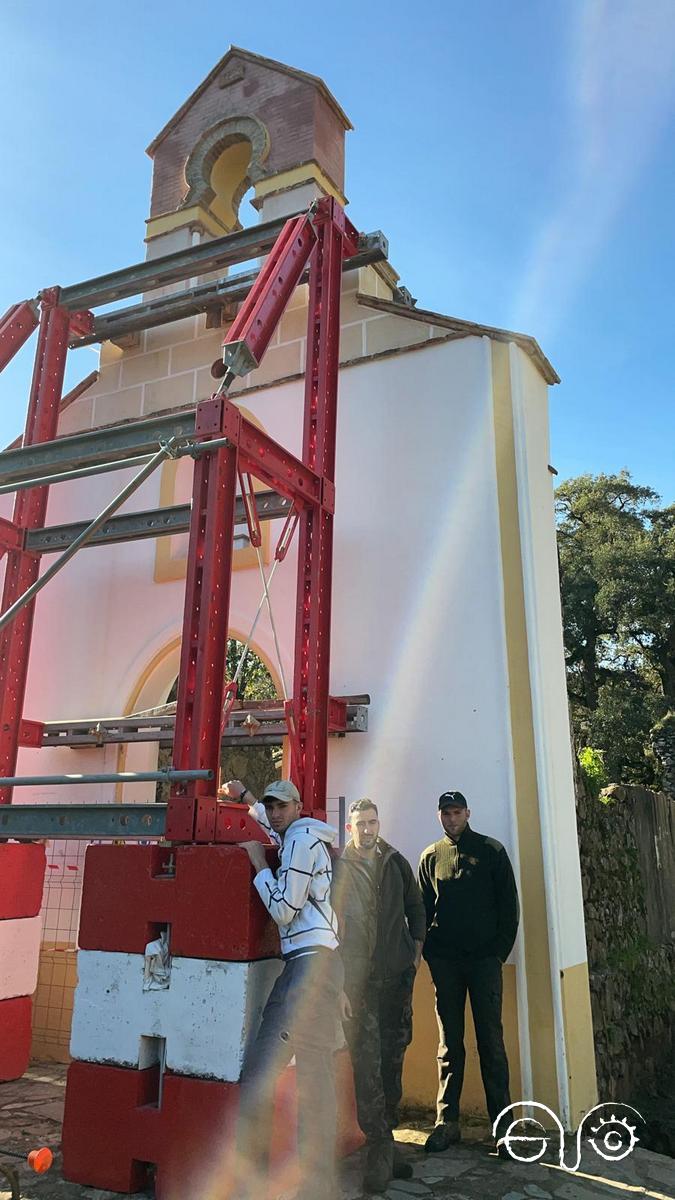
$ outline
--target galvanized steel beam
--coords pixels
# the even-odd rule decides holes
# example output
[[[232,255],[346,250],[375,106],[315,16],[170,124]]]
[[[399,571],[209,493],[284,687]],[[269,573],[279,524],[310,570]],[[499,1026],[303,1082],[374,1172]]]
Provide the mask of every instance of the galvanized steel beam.
[[[61,289],[61,303],[71,311],[93,308],[123,298],[154,290],[169,284],[222,269],[250,259],[264,256],[272,249],[286,222],[286,218],[280,218],[203,244],[149,260]],[[365,236],[362,243],[364,253],[378,245],[387,253],[387,239],[379,232]]]
[[[161,443],[174,438],[178,445],[194,439],[195,417],[194,411],[169,414],[123,425],[116,425],[52,440],[44,443],[14,448],[0,453],[0,485],[23,479],[82,468],[134,457],[151,457]]]
[[[166,804],[139,805],[135,804],[116,805],[100,804],[46,805],[12,804],[0,807],[0,839],[39,840],[50,838],[77,840],[123,839],[158,839],[164,836],[166,818]]]
[[[108,521],[88,542],[88,546],[113,544],[117,543],[184,533],[189,531],[191,504],[186,504],[123,514]],[[31,530],[26,533],[25,548],[33,554],[44,554],[57,552],[66,548],[81,534],[87,523],[83,521]],[[260,520],[270,520],[286,517],[291,506],[290,501],[273,491],[256,492],[256,503]],[[238,497],[236,505],[235,523],[239,525],[245,522],[244,502]]]
[[[95,319],[93,333],[73,340],[70,346],[77,348],[108,340],[115,340],[136,332],[152,328],[244,300],[258,277],[258,271],[237,274],[214,283],[200,285],[169,297],[161,297],[111,313],[102,314]],[[359,253],[342,265],[345,272],[387,259],[388,242],[380,230],[361,237]],[[300,279],[304,283],[308,277],[306,271]]]

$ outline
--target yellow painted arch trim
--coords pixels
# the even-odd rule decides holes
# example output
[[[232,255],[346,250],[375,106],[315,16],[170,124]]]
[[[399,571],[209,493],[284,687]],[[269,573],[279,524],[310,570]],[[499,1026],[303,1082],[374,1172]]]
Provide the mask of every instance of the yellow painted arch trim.
[[[146,220],[146,241],[188,226],[198,224],[202,225],[207,233],[215,237],[220,237],[233,231],[222,223],[212,212],[198,204],[193,206],[170,213],[163,214]]]
[[[122,715],[130,715],[135,711],[145,686],[160,667],[168,665],[169,660],[175,657],[176,666],[171,668],[172,681],[177,677],[179,670],[182,636],[178,635],[167,642],[150,660],[142,670],[129,696]],[[283,691],[280,674],[268,656],[256,643],[252,642],[250,649],[263,663],[271,676],[277,696],[283,696]],[[118,748],[116,770],[121,773],[126,770],[128,744],[121,744]],[[233,638],[244,644],[248,635],[230,627],[227,638]],[[120,804],[124,803],[124,784],[117,782],[115,789],[115,803]],[[283,739],[283,764],[286,771],[288,760],[288,738]]]
[[[292,188],[308,182],[316,182],[326,194],[334,197],[343,206],[347,204],[346,197],[316,162],[311,160],[306,163],[264,178],[255,184],[255,201],[261,200],[272,194]]]

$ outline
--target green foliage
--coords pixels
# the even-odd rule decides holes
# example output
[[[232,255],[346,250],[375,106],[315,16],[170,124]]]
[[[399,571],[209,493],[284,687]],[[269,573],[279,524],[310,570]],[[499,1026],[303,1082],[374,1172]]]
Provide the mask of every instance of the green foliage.
[[[654,728],[654,732],[658,734],[667,734],[671,736],[675,733],[675,712],[669,710],[660,720],[655,723]]]
[[[659,765],[650,747],[650,730],[668,709],[675,709],[675,506],[658,508],[659,497],[652,489],[635,484],[625,470],[617,475],[581,476],[562,483],[555,493],[568,689],[576,746],[592,746],[603,752],[607,776],[614,782],[659,785]]]
[[[610,780],[605,767],[604,758],[604,752],[588,747],[583,747],[578,752],[578,760],[585,780],[591,795],[597,799],[602,789],[607,786]]]
[[[276,697],[276,686],[266,665],[255,653],[249,650],[242,669],[238,679],[238,695],[240,699],[251,700],[259,700],[272,699]],[[226,656],[226,677],[229,681],[234,678],[244,647],[238,640],[231,637],[228,641]]]
[[[224,781],[236,778],[244,780],[254,795],[260,796],[268,783],[280,773],[282,757],[281,747],[261,746],[251,742],[240,746],[223,748],[221,755],[221,777]],[[276,698],[276,686],[266,665],[256,654],[249,650],[238,680],[238,699],[261,701]],[[235,639],[229,639],[226,656],[226,679],[233,679],[245,646]]]

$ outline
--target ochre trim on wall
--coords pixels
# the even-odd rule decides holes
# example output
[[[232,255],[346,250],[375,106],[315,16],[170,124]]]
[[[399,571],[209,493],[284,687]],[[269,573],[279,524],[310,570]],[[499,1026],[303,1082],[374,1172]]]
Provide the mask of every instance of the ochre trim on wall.
[[[311,160],[306,163],[266,177],[255,184],[255,201],[259,201],[278,192],[284,191],[304,183],[313,182],[317,183],[327,195],[334,197],[343,207],[347,202],[345,196],[315,161]]]
[[[491,342],[495,445],[511,724],[520,871],[521,898],[532,1071],[533,1098],[558,1111],[558,1095],[553,1004],[547,918],[547,911],[536,764],[536,758],[519,519],[513,411],[508,343]]]
[[[415,981],[413,1016],[413,1040],[407,1052],[404,1067],[404,1102],[412,1106],[430,1107],[434,1105],[438,1083],[437,1060],[438,1036],[433,985],[427,964],[422,962]],[[515,966],[508,964],[503,967],[503,1023],[505,1044],[509,1061],[511,1093],[513,1097],[520,1098],[522,1085],[518,1035],[518,1021]],[[467,1000],[466,1015],[466,1067],[461,1106],[464,1113],[476,1113],[487,1116],[471,1010]]]
[[[597,1102],[597,1084],[588,963],[584,961],[561,971],[561,985],[563,1016],[569,1082],[570,1116],[572,1127],[577,1128],[583,1117]]]
[[[146,220],[146,242],[152,239],[191,225],[201,225],[205,231],[212,236],[219,238],[231,232],[224,224],[207,209],[198,203],[187,208],[153,217]]]
[[[154,583],[162,583],[185,579],[187,571],[187,552],[179,557],[173,557],[171,551],[172,535],[156,538],[155,549]],[[175,459],[166,461],[160,469],[160,508],[168,507],[176,503],[176,482],[179,462]],[[255,548],[251,545],[233,551],[232,566],[233,571],[258,568],[258,560]],[[263,563],[267,566],[271,560],[271,546],[270,521],[263,521],[261,525],[262,544],[261,551]],[[238,405],[243,416],[263,432],[267,432],[261,422],[247,409]],[[254,492],[265,490],[266,485],[256,478],[252,479]]]
[[[180,655],[181,637],[180,635],[173,638],[153,656],[143,669],[129,696],[122,715],[130,715],[136,710],[139,698],[143,689],[150,678],[165,661],[172,655],[176,655],[178,663]],[[127,744],[123,743],[118,748],[116,769],[119,774],[126,770]],[[115,804],[123,803],[123,784],[118,782],[115,787]]]
[[[143,669],[129,696],[122,715],[130,715],[136,710],[140,696],[147,682],[163,663],[171,657],[175,656],[176,665],[174,678],[178,676],[180,659],[181,635],[171,639],[162,649],[157,652]],[[269,672],[274,684],[277,695],[282,697],[283,691],[279,672],[268,656],[256,643],[252,642],[250,649],[262,661]],[[120,744],[117,753],[117,772],[122,773],[126,768],[128,744]],[[228,638],[234,638],[244,644],[248,636],[235,629],[229,628]],[[123,783],[117,783],[115,789],[115,803],[119,804],[124,803]],[[288,738],[283,738],[283,768],[285,773],[288,760]]]

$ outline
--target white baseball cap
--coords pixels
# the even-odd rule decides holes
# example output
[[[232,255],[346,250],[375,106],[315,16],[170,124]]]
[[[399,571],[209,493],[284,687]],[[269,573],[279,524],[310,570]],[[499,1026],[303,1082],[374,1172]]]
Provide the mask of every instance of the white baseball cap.
[[[300,803],[300,795],[298,790],[291,780],[275,780],[266,786],[263,796],[263,802],[267,799],[276,799],[288,804],[292,802]]]

